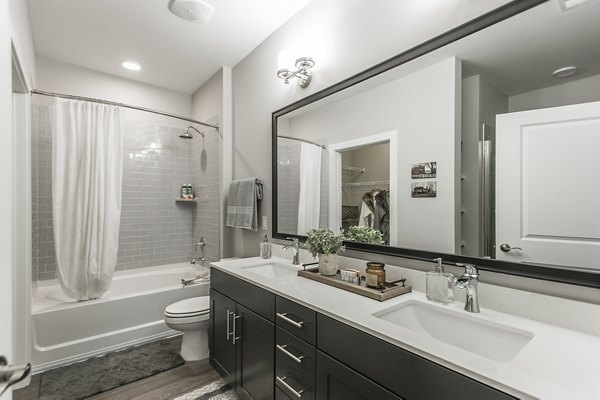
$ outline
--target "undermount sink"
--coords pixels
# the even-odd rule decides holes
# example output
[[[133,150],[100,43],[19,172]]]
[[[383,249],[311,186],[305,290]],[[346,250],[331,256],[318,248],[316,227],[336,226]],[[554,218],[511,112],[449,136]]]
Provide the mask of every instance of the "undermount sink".
[[[418,301],[412,300],[405,303],[378,312],[372,315],[381,319],[419,334],[426,335],[436,340],[499,362],[509,362],[522,350],[533,337],[533,333],[501,324],[477,318],[464,312],[448,309]]]
[[[242,269],[247,271],[264,277],[271,278],[278,278],[286,276],[296,275],[299,269],[299,268],[293,266],[280,263],[272,261],[267,261],[264,263],[246,266],[243,266]]]

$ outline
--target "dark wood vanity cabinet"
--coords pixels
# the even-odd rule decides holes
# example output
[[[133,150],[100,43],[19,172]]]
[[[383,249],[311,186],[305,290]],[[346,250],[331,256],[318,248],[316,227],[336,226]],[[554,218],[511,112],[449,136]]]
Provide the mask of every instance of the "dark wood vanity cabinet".
[[[275,340],[274,310],[275,298],[272,293],[215,269],[211,273],[211,322],[209,343],[210,347],[210,363],[235,390],[238,397],[243,400],[271,400],[275,398],[274,385],[274,359],[273,344]]]
[[[315,399],[316,323],[316,312],[306,307],[277,295],[276,300],[276,342],[274,348],[276,355],[276,386],[286,397],[281,398],[311,400]]]
[[[417,355],[329,317],[317,314],[317,338],[318,350],[375,382],[401,398],[410,400],[432,399],[455,400],[474,399],[497,400],[507,400],[516,398]],[[317,395],[321,394],[324,372],[319,373],[321,358],[317,354]]]
[[[515,398],[493,388],[348,325],[214,268],[211,271],[211,302],[210,363],[235,390],[240,399],[313,400],[353,400],[365,399],[382,400],[461,399],[509,400]]]

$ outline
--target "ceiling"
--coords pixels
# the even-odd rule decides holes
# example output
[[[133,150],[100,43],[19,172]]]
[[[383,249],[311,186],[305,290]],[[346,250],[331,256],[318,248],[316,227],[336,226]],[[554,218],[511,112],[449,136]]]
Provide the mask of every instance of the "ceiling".
[[[205,24],[196,24],[177,17],[168,11],[168,0],[28,0],[31,21],[36,54],[70,64],[186,93],[192,93],[223,66],[233,67],[311,0],[207,0],[214,8],[213,18]],[[124,70],[120,65],[123,60],[135,60],[143,66],[140,72]]]

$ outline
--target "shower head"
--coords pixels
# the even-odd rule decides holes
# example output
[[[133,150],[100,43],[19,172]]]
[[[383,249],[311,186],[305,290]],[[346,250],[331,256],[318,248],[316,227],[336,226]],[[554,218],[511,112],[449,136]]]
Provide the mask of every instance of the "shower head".
[[[180,134],[179,137],[185,139],[192,139],[193,137],[187,130],[183,130]]]
[[[193,137],[192,133],[190,132],[190,128],[191,129],[195,131],[204,138],[205,137],[204,133],[199,131],[199,130],[192,126],[188,126],[187,128],[180,133],[179,137],[181,138],[188,139],[192,139]]]

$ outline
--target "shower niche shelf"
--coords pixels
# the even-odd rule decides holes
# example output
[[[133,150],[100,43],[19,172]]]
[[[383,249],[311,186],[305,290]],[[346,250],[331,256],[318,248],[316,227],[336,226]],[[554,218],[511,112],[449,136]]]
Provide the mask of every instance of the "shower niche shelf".
[[[198,203],[198,198],[196,197],[197,198],[189,199],[179,198],[175,198],[175,201],[178,203]]]

